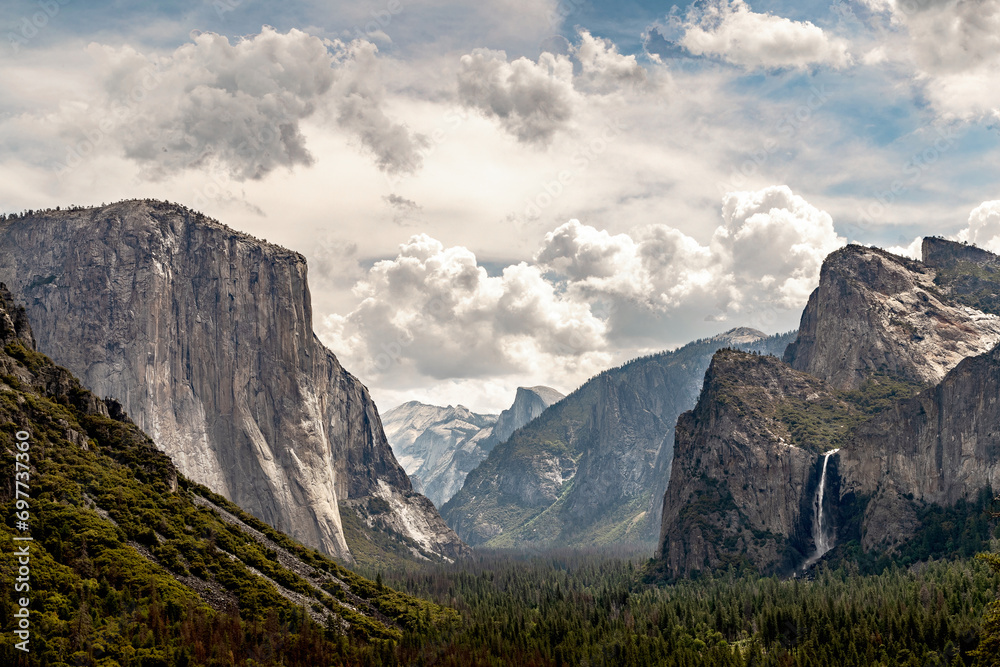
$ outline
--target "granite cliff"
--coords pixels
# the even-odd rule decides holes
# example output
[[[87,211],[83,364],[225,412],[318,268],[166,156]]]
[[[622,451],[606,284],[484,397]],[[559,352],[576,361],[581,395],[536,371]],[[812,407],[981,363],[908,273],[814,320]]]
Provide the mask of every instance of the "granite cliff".
[[[797,340],[788,347],[783,359],[794,368],[826,380],[838,389],[856,389],[873,373],[878,372],[929,384],[939,382],[947,372],[965,358],[987,351],[1000,341],[1000,317],[971,306],[961,287],[942,280],[942,271],[933,264],[906,259],[879,249],[852,245],[832,253],[823,264],[819,286],[811,295],[803,313]],[[935,247],[948,242],[932,241]]]
[[[842,496],[863,498],[862,544],[865,549],[894,549],[911,537],[918,528],[917,508],[929,504],[952,506],[963,500],[970,501],[982,489],[1000,490],[1000,350],[1000,345],[989,352],[963,361],[938,384],[898,404],[860,427],[840,456],[839,471]]]
[[[186,476],[215,490],[268,523],[308,545],[349,561],[354,545],[368,546],[372,533],[391,536],[397,550],[419,557],[454,558],[466,549],[427,499],[414,491],[387,444],[377,410],[366,389],[314,335],[306,266],[303,256],[230,229],[180,206],[156,201],[134,200],[93,208],[41,212],[0,222],[0,274],[33,322],[39,349],[73,372],[98,394],[115,397]]]
[[[791,368],[775,358],[728,350],[715,353],[695,410],[683,413],[677,421],[675,452],[671,478],[664,500],[659,556],[667,573],[673,576],[748,562],[765,571],[789,570],[808,556],[811,519],[809,507],[815,485],[814,470],[822,442],[812,442],[811,433],[798,430],[795,414],[811,410],[833,418],[821,424],[831,433],[843,432],[854,409],[835,394],[825,382]]]
[[[519,387],[516,392],[514,401],[511,407],[501,412],[490,433],[494,445],[506,442],[515,431],[524,426],[536,418],[550,406],[565,398],[563,394],[549,387],[543,386]]]
[[[548,387],[540,386],[528,388],[518,388],[513,405],[498,416],[473,413],[463,406],[438,407],[413,401],[403,404],[387,412],[383,418],[384,429],[395,454],[414,485],[439,507],[449,500],[461,487],[468,473],[482,461],[496,445],[506,441],[515,430],[525,425],[540,414],[550,405],[563,398],[562,394]]]
[[[823,266],[820,284],[805,307],[798,339],[785,351],[784,362],[727,351],[716,353],[696,408],[678,419],[673,472],[665,497],[658,556],[658,568],[670,578],[743,561],[763,571],[788,572],[805,563],[818,547],[815,531],[820,507],[835,525],[827,528],[845,550],[855,543],[862,552],[895,552],[921,532],[955,529],[954,515],[934,526],[928,517],[940,517],[1000,486],[1000,444],[997,412],[1000,258],[981,250],[938,239],[926,239],[922,263],[874,249],[849,246],[830,255]],[[825,462],[830,464],[821,506],[817,492]],[[824,462],[824,452],[839,451]]]
[[[644,357],[596,376],[514,433],[469,474],[463,487],[442,509],[443,516],[466,542],[494,547],[586,546],[627,542],[653,545],[660,525],[660,512],[673,456],[673,426],[679,414],[694,405],[712,353],[723,347],[734,346],[780,354],[792,336],[768,337],[753,329],[735,329],[725,334],[692,343],[677,350]]]

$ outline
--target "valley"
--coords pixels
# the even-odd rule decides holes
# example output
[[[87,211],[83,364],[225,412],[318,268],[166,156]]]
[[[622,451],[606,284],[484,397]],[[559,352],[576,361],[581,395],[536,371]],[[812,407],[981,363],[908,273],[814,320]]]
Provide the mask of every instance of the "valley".
[[[500,415],[410,401],[381,415],[366,389],[313,334],[305,259],[172,204],[137,200],[97,208],[39,212],[0,224],[0,279],[11,282],[0,295],[0,408],[5,467],[15,468],[17,434],[29,432],[39,448],[33,464],[36,549],[32,558],[37,650],[25,658],[6,635],[0,650],[6,664],[173,665],[255,664],[636,665],[990,664],[1000,624],[998,543],[1000,340],[1000,256],[942,239],[925,239],[922,262],[855,245],[829,255],[796,331],[772,336],[746,326],[609,368],[565,396],[547,386],[521,387]],[[13,513],[18,501],[10,484],[0,495],[4,512]]]

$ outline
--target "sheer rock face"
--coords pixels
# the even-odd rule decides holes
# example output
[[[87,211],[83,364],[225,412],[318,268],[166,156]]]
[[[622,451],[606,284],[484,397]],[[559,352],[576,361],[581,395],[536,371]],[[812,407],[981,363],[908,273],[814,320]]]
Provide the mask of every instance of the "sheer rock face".
[[[505,442],[518,429],[526,425],[537,417],[551,405],[563,399],[564,395],[554,389],[544,386],[529,387],[519,387],[516,392],[515,399],[511,407],[501,412],[490,434],[493,445]]]
[[[826,380],[839,389],[855,389],[876,371],[930,384],[938,382],[964,358],[988,351],[1000,341],[1000,318],[965,305],[935,284],[936,265],[909,260],[875,248],[849,246],[831,254],[824,263],[818,288],[812,293],[802,316],[798,339],[786,351],[784,360],[794,368]],[[945,252],[939,248],[936,256],[941,257]],[[950,247],[961,245],[942,241]]]
[[[791,368],[774,358],[724,349],[714,356],[696,407],[678,418],[671,476],[664,500],[658,556],[670,577],[682,576],[746,560],[762,571],[788,570],[807,555],[812,518],[810,510],[820,455],[794,445],[788,426],[776,417],[778,407],[789,400],[809,402],[837,400],[826,383]]]
[[[31,350],[36,350],[36,342],[28,320],[25,308],[15,304],[6,284],[0,282],[0,347],[5,346],[10,343],[19,343]]]
[[[313,334],[305,260],[301,255],[237,232],[183,208],[159,202],[129,201],[98,208],[38,214],[0,224],[0,277],[26,306],[42,351],[80,377],[96,393],[117,398],[140,427],[152,436],[186,476],[215,490],[296,539],[340,558],[351,559],[339,516],[342,501],[376,496],[411,511],[412,517],[400,521],[402,533],[438,556],[453,557],[465,548],[425,500],[415,494],[385,440],[378,412],[366,389]]]
[[[463,406],[437,407],[414,402],[406,403],[386,413],[383,422],[387,436],[395,454],[414,484],[439,507],[445,503],[460,490],[469,472],[481,463],[496,445],[506,441],[512,433],[538,416],[550,405],[564,398],[561,393],[548,387],[538,386],[529,388],[518,388],[514,403],[498,416],[473,413]]]
[[[892,549],[906,540],[917,526],[913,502],[951,506],[962,499],[972,499],[983,488],[1000,489],[1000,346],[985,354],[964,360],[936,386],[900,403],[861,426],[850,444],[840,455],[841,493],[870,498],[863,525],[863,546],[867,549],[877,548]]]

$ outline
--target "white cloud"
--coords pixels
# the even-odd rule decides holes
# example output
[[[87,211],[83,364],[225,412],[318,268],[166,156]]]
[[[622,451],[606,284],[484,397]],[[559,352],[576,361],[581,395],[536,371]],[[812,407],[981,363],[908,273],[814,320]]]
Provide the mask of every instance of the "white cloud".
[[[576,84],[598,92],[614,92],[624,89],[641,88],[647,84],[648,78],[646,70],[638,62],[634,55],[624,55],[619,52],[617,46],[607,39],[593,37],[588,31],[580,29],[579,32],[580,44],[571,50],[581,65],[582,72]]]
[[[474,254],[464,247],[447,247],[427,235],[412,236],[393,259],[377,262],[355,289],[362,301],[350,315],[326,317],[323,336],[345,364],[379,387],[424,386],[445,382],[462,383],[515,376],[571,388],[627,353],[637,353],[636,339],[658,345],[649,323],[671,318],[691,318],[696,322],[732,320],[731,325],[759,324],[777,310],[784,315],[768,321],[795,321],[817,281],[823,258],[846,242],[834,232],[831,218],[782,185],[755,192],[730,193],[723,201],[723,221],[706,246],[668,225],[647,226],[629,234],[612,234],[573,219],[547,234],[532,261],[507,266],[500,275],[490,276]],[[658,338],[661,349],[674,333],[664,328]]]
[[[489,276],[472,252],[462,247],[447,247],[423,233],[402,244],[395,259],[377,262],[355,289],[364,300],[350,315],[325,318],[326,338],[337,353],[366,378],[392,377],[396,381],[414,375],[438,380],[536,372],[541,368],[556,368],[561,372],[595,372],[608,362],[603,323],[591,313],[587,305],[561,296],[538,268],[522,263],[505,267],[501,276]]]
[[[654,313],[681,308],[701,310],[703,316],[724,319],[759,310],[776,309],[794,311],[802,307],[818,281],[820,267],[825,256],[846,242],[835,233],[830,216],[812,206],[785,186],[773,186],[757,192],[736,192],[725,195],[722,208],[723,224],[716,229],[707,247],[667,225],[653,225],[639,231],[635,238],[622,234],[614,236],[572,220],[546,236],[545,243],[535,260],[566,278],[570,290],[590,298],[620,298],[639,303]]]
[[[755,192],[739,192],[726,194],[723,205],[724,225],[715,231],[712,244],[716,260],[722,265],[731,284],[732,298],[727,307],[731,312],[738,312],[752,303],[788,309],[800,309],[818,282],[822,262],[829,253],[845,244],[846,240],[836,235],[830,215],[812,206],[785,186],[774,186]]]
[[[334,87],[338,122],[340,126],[359,138],[362,144],[374,154],[379,169],[389,174],[412,173],[420,167],[422,162],[421,150],[427,147],[429,141],[421,135],[413,133],[404,125],[395,122],[388,117],[384,110],[386,92],[382,80],[382,64],[377,56],[378,50],[373,43],[357,40],[345,46],[338,44],[340,51],[337,57],[339,68],[339,77]]]
[[[459,101],[467,107],[477,109],[488,118],[496,119],[505,130],[524,143],[548,146],[558,132],[569,129],[582,111],[600,100],[623,94],[653,91],[658,88],[651,80],[650,73],[638,63],[634,55],[622,55],[610,40],[594,37],[586,30],[578,29],[579,44],[569,46],[570,55],[542,52],[536,62],[523,57],[508,62],[506,52],[479,48],[461,57],[458,78]],[[579,65],[579,75],[574,75],[574,57]]]
[[[139,165],[145,178],[160,179],[187,170],[211,166],[223,169],[235,180],[259,179],[279,167],[310,166],[314,161],[301,128],[302,122],[314,116],[333,116],[337,125],[359,141],[363,148],[373,154],[378,168],[389,173],[414,170],[419,166],[422,138],[386,117],[376,48],[368,42],[328,42],[294,29],[282,34],[265,25],[260,34],[233,42],[215,33],[195,34],[191,42],[164,56],[147,55],[132,48],[92,44],[86,49],[95,62],[100,87],[82,100],[65,106],[56,117],[61,133],[71,145],[87,147],[78,154],[96,149],[119,151]],[[85,156],[70,153],[67,166]]]
[[[1000,200],[984,202],[970,213],[967,227],[959,232],[957,237],[959,241],[966,241],[996,253],[1000,253]]]
[[[498,119],[504,129],[526,143],[548,144],[556,132],[566,126],[572,118],[577,96],[572,84],[573,68],[571,61],[566,56],[542,53],[537,63],[522,57],[508,63],[505,52],[486,49],[478,49],[462,57],[458,79],[460,100],[464,105],[478,109],[488,117]]]
[[[751,69],[788,68],[804,69],[816,65],[825,65],[842,69],[852,63],[847,42],[842,39],[828,36],[822,29],[808,21],[800,22],[766,13],[754,13],[744,0],[713,0],[705,5],[692,10],[688,17],[684,34],[679,43],[693,54],[720,57],[728,62]]]
[[[902,246],[890,246],[885,248],[888,252],[920,261],[922,258],[922,248],[923,236],[917,236],[908,245]]]
[[[231,45],[224,36],[203,32],[165,58],[150,58],[127,46],[118,49],[93,43],[88,49],[104,78],[102,96],[95,106],[104,119],[115,117],[117,122],[110,132],[127,156],[144,167],[154,177],[218,161],[237,178],[259,178],[278,166],[310,165],[313,159],[299,130],[299,122],[314,113],[316,99],[327,92],[335,79],[328,52],[320,40],[294,30],[284,36],[267,27],[258,35]]]
[[[897,58],[909,61],[916,71],[916,81],[924,86],[927,96],[938,111],[947,117],[973,119],[1000,116],[1000,0],[982,0],[975,2],[959,0],[865,0],[871,8],[886,13],[891,28],[902,32],[903,40],[898,40],[891,30],[884,30],[879,37],[895,42],[891,48]]]

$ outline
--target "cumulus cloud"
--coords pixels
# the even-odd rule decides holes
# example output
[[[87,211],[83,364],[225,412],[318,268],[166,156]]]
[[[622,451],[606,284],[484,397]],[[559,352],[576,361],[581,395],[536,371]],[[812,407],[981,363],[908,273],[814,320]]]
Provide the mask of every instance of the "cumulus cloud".
[[[958,240],[968,242],[996,253],[1000,253],[1000,200],[984,202],[970,213],[967,227],[958,233]]]
[[[594,37],[587,31],[581,29],[579,32],[580,44],[571,50],[581,65],[582,74],[577,78],[577,86],[584,86],[595,91],[605,93],[632,88],[641,88],[647,84],[648,78],[646,70],[638,64],[635,55],[622,55],[610,40]]]
[[[920,261],[922,258],[922,246],[923,236],[917,236],[908,245],[902,245],[890,246],[885,248],[888,252]],[[905,239],[900,242],[906,243]]]
[[[335,98],[338,111],[338,123],[359,138],[363,145],[372,152],[380,169],[390,174],[412,173],[420,167],[422,162],[422,152],[429,144],[426,137],[412,132],[404,125],[392,121],[384,112],[385,91],[381,74],[381,62],[377,57],[378,49],[373,43],[357,39],[346,46],[342,45],[336,58],[340,75],[335,86]]]
[[[753,192],[738,192],[726,194],[723,205],[723,225],[716,230],[711,244],[715,258],[724,268],[724,276],[729,283],[731,297],[726,309],[736,313],[749,304],[766,304],[785,309],[797,309],[802,307],[817,283],[821,266],[826,255],[845,244],[847,240],[836,235],[830,215],[812,206],[785,186],[776,186]]]
[[[782,185],[755,192],[730,193],[723,202],[722,221],[706,245],[667,225],[653,225],[628,234],[612,234],[573,219],[547,234],[532,261],[506,267],[500,275],[489,275],[472,252],[462,247],[449,248],[427,235],[417,235],[401,246],[397,257],[376,263],[355,289],[362,302],[350,315],[327,317],[324,337],[347,364],[368,377],[455,379],[523,374],[562,379],[571,386],[609,364],[614,354],[638,340],[665,345],[671,332],[662,326],[664,318],[679,317],[697,322],[731,320],[733,324],[762,324],[774,310],[784,314],[770,321],[794,322],[817,281],[824,256],[846,243],[834,231],[830,216],[812,206]]]
[[[305,145],[298,123],[315,111],[316,100],[330,89],[335,79],[327,49],[320,40],[295,30],[283,35],[267,27],[260,35],[232,44],[223,36],[204,32],[165,58],[150,58],[127,46],[120,49],[94,44],[88,48],[104,75],[104,109],[119,121],[111,131],[128,157],[146,168],[150,175],[162,175],[215,161],[228,166],[235,179],[258,178],[279,166],[310,165],[313,159]]]
[[[568,129],[585,106],[620,93],[631,93],[656,89],[646,69],[639,64],[634,55],[622,55],[610,40],[594,37],[588,31],[579,29],[577,45],[568,45],[568,54],[543,52],[536,61],[522,57],[508,63],[505,51],[477,49],[461,58],[458,76],[459,101],[467,107],[477,109],[486,117],[496,119],[505,130],[524,143],[547,146],[558,132]],[[574,74],[574,58],[579,66],[579,74]]]
[[[355,289],[364,301],[348,316],[328,316],[325,335],[332,347],[368,376],[416,374],[437,379],[456,377],[482,377],[512,373],[529,373],[541,367],[586,368],[588,373],[598,370],[608,361],[603,323],[589,311],[588,305],[564,298],[537,268],[523,263],[506,267],[500,276],[489,276],[472,252],[462,247],[447,248],[428,235],[416,235],[400,246],[397,257],[376,263]]]
[[[573,65],[567,56],[542,53],[536,63],[524,57],[508,62],[505,52],[486,49],[477,49],[461,57],[458,79],[459,99],[464,105],[478,109],[486,116],[499,120],[504,129],[526,143],[548,144],[558,130],[566,126],[572,117],[576,96],[573,86]]]
[[[716,56],[734,64],[751,69],[792,68],[804,69],[816,65],[825,65],[837,68],[848,67],[852,61],[846,40],[828,36],[822,29],[808,21],[800,22],[766,13],[754,13],[744,0],[714,0],[691,11],[679,44],[695,55]]]
[[[598,296],[624,299],[640,303],[653,312],[666,312],[676,308],[701,309],[704,316],[720,320],[756,310],[777,309],[793,311],[802,307],[818,281],[820,267],[825,256],[846,242],[835,233],[830,215],[810,205],[785,186],[776,186],[755,192],[736,192],[725,195],[722,211],[723,223],[716,229],[708,245],[701,245],[694,239],[666,225],[654,225],[640,231],[635,239],[627,235],[612,236],[572,220],[546,236],[544,246],[534,259],[567,279],[569,290],[591,298]]]
[[[233,42],[215,33],[194,34],[192,42],[163,57],[147,56],[128,46],[117,48],[96,44],[87,48],[100,70],[103,87],[87,118],[68,118],[64,132],[71,140],[74,134],[100,138],[111,137],[126,157],[142,166],[146,176],[156,178],[207,165],[218,165],[238,180],[259,179],[278,167],[308,166],[314,161],[301,130],[301,122],[329,106],[335,109],[338,124],[354,136],[374,155],[378,167],[387,172],[410,171],[418,167],[421,139],[383,113],[384,90],[380,87],[375,45],[360,40],[347,45],[325,41],[295,29],[283,34],[265,26],[260,34]]]
[[[903,58],[910,60],[917,70],[917,81],[925,86],[927,95],[937,110],[946,116],[970,119],[1000,116],[1000,0],[983,0],[976,2],[953,0],[927,0],[920,2],[905,0],[865,0],[869,7],[886,15],[891,28],[900,30],[905,38],[904,43],[894,50]],[[889,30],[882,32],[882,37],[893,36]]]

